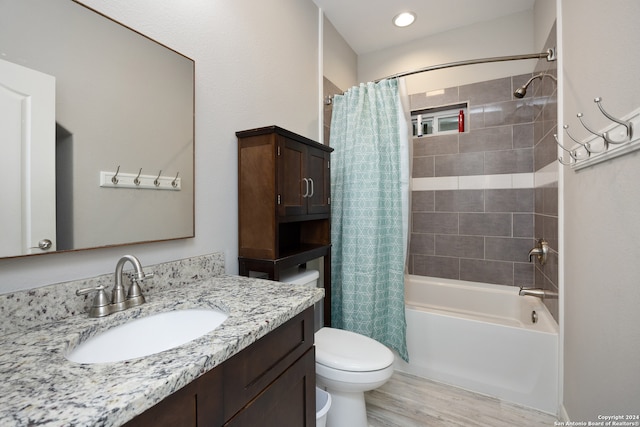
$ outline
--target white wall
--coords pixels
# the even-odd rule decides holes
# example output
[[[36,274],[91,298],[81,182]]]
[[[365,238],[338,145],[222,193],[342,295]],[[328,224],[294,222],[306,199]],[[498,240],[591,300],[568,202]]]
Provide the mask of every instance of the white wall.
[[[143,264],[151,264],[219,251],[225,252],[228,273],[237,273],[237,153],[235,131],[275,124],[313,139],[318,139],[319,78],[318,73],[318,10],[311,0],[274,0],[267,2],[240,0],[221,2],[190,0],[175,2],[151,0],[85,0],[85,4],[196,60],[195,195],[196,235],[194,239],[107,249],[0,260],[0,293],[29,288],[111,272],[120,256],[127,253],[137,254]]]
[[[438,34],[408,43],[403,46],[358,56],[358,81],[371,81],[397,73],[435,65],[470,59],[521,54],[538,53],[534,44],[533,9],[493,20]],[[406,81],[409,94],[456,86],[514,75],[529,73],[533,71],[536,59],[460,67],[424,73],[408,77]]]
[[[536,0],[534,6],[533,12],[534,16],[534,47],[536,51],[541,51],[545,44],[548,38],[553,25],[556,21],[556,0]]]
[[[351,87],[358,84],[357,75],[357,66],[358,56],[342,37],[328,19],[324,16],[323,23],[323,75],[338,87],[346,90]]]
[[[564,363],[564,406],[571,421],[598,421],[598,415],[625,415],[638,414],[640,399],[640,224],[638,217],[640,205],[640,153],[631,154],[578,172],[564,167],[565,250]],[[576,112],[583,112],[586,120],[597,129],[610,124],[597,110],[592,98],[602,96],[604,107],[614,115],[623,116],[640,107],[640,86],[638,80],[640,57],[637,53],[640,40],[640,3],[636,0],[562,0],[562,34],[564,120],[581,139],[587,136],[576,119]]]

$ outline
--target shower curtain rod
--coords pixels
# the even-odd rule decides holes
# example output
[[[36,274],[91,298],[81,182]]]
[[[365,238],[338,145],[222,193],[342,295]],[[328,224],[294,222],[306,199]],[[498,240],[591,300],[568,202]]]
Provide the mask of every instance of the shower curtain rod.
[[[430,66],[415,70],[394,74],[374,81],[374,84],[386,79],[390,79],[404,77],[419,73],[461,66],[495,62],[500,62],[517,60],[536,59],[546,58],[548,62],[551,62],[557,60],[555,47],[553,48],[549,48],[546,52],[530,54],[514,55],[466,60]],[[326,96],[324,101],[325,105],[331,105],[333,96]]]
[[[536,59],[546,58],[548,62],[555,61],[556,59],[556,55],[555,48],[550,48],[545,52],[532,54],[514,55],[497,57],[493,57],[460,61],[430,66],[415,70],[395,74],[373,81],[376,83],[385,79],[399,78],[415,74],[460,66],[470,65],[494,62],[500,62],[517,60]]]

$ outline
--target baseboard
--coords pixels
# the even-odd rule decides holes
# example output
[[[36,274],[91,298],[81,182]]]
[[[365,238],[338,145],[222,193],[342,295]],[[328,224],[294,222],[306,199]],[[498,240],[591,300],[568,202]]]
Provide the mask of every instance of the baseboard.
[[[563,404],[560,404],[558,414],[558,420],[561,421],[566,422],[570,421],[567,411]]]

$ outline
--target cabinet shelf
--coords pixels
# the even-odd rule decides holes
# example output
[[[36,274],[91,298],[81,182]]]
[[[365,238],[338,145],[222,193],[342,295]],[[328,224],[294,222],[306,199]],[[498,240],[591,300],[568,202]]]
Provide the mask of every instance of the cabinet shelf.
[[[239,257],[240,265],[241,275],[248,276],[248,271],[258,271],[263,272],[263,270],[273,268],[273,269],[284,270],[307,262],[318,258],[330,255],[331,245],[315,246],[317,245],[304,245],[297,250],[293,250],[289,252],[285,252],[282,257],[275,259],[264,259],[243,257]],[[274,270],[274,277],[269,277],[274,280],[279,280],[279,271],[276,278],[276,274]],[[245,266],[244,270],[241,266]],[[254,268],[260,268],[259,270]]]

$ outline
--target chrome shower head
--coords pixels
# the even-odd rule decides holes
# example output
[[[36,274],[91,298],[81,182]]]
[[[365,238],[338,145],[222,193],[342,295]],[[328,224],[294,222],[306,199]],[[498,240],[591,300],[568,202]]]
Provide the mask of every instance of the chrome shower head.
[[[519,88],[514,91],[514,96],[517,98],[522,98],[526,95],[527,85],[526,85]]]
[[[546,76],[550,77],[555,81],[557,81],[556,77],[550,74],[545,73],[541,73],[539,74],[534,76],[529,79],[526,83],[526,84],[520,87],[514,91],[513,95],[517,98],[523,98],[526,94],[527,89],[533,80],[537,78],[541,79]]]

